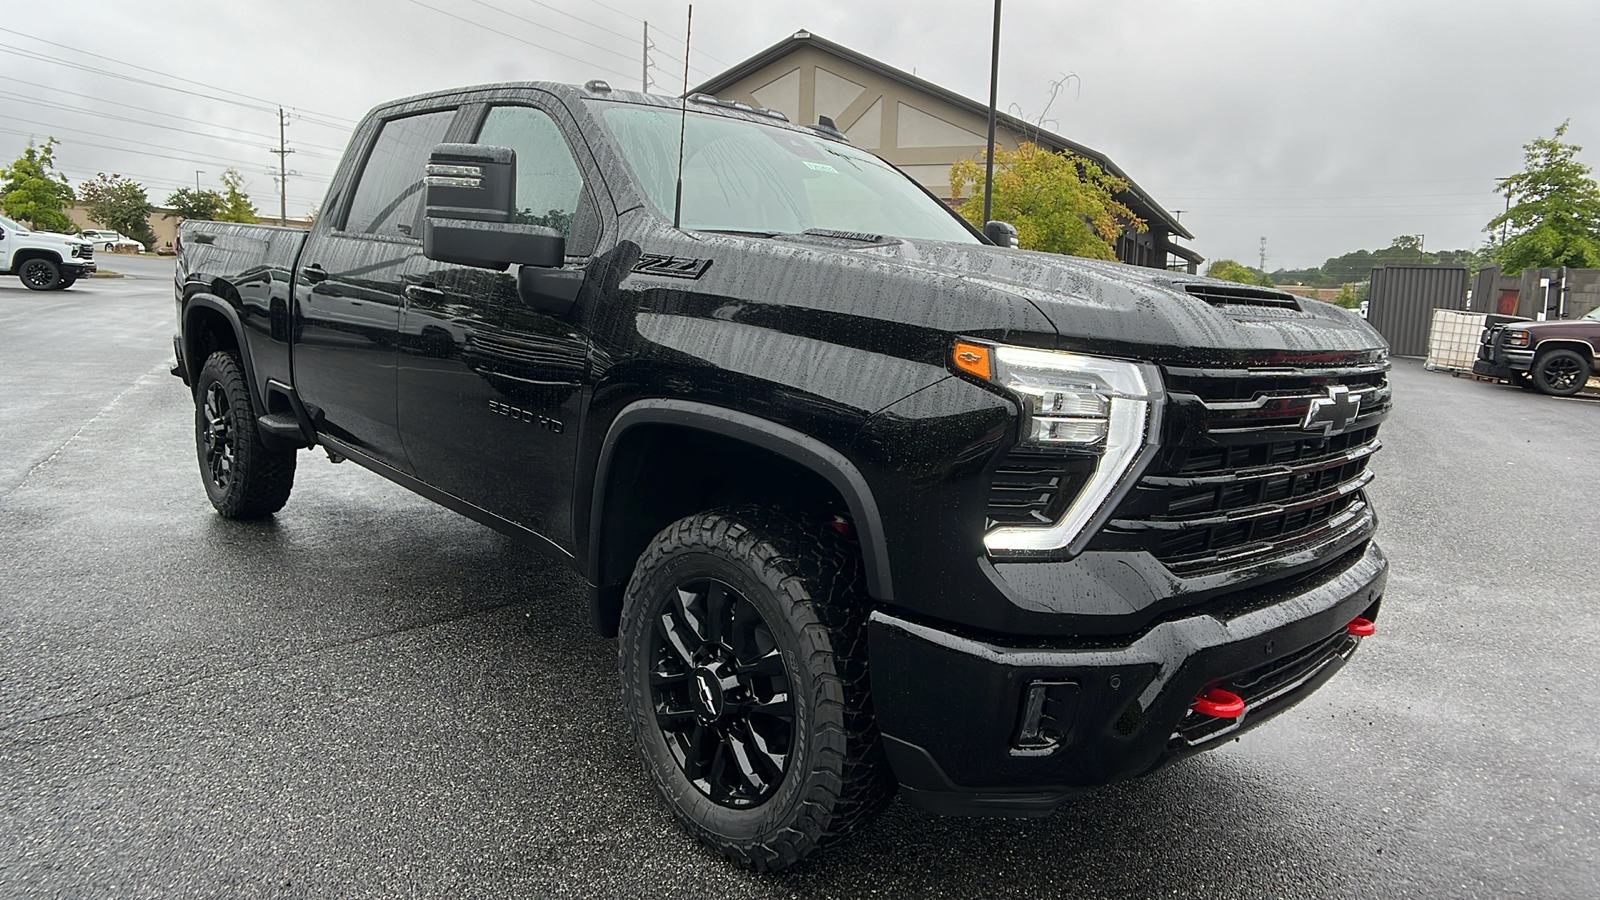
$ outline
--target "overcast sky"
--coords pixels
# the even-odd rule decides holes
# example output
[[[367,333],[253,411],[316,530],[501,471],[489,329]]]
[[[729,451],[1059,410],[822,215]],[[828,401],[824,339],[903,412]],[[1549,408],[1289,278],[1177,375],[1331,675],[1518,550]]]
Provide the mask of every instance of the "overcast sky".
[[[999,104],[1032,119],[1045,107],[1051,80],[1078,75],[1048,111],[1048,127],[1107,154],[1198,235],[1192,246],[1209,258],[1233,257],[1254,265],[1265,235],[1268,269],[1311,266],[1351,249],[1385,247],[1396,234],[1423,234],[1430,250],[1478,246],[1483,224],[1504,207],[1493,180],[1521,168],[1522,144],[1568,119],[1586,164],[1600,165],[1600,14],[1594,0],[1146,0],[1140,3],[1007,0],[1003,28]],[[156,4],[93,0],[72,4],[68,20],[53,3],[11,3],[0,23],[0,156],[12,160],[31,134],[59,138],[58,164],[74,183],[106,170],[144,181],[157,203],[177,185],[214,186],[225,167],[240,169],[259,208],[276,213],[276,103],[291,107],[289,213],[302,214],[320,201],[354,121],[378,101],[434,89],[510,78],[580,82],[597,77],[637,90],[642,20],[661,33],[657,75],[673,94],[680,85],[685,4],[625,0],[165,0]],[[992,6],[986,2],[697,0],[691,85],[804,28],[974,98],[986,98]]]

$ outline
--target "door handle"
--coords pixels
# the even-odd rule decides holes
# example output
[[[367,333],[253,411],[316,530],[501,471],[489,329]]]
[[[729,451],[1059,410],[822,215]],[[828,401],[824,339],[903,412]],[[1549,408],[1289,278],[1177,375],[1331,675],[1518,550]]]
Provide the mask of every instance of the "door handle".
[[[413,284],[405,286],[403,293],[407,299],[420,306],[432,306],[440,304],[445,301],[445,292],[430,285]]]
[[[312,264],[301,269],[299,274],[301,278],[309,284],[317,284],[326,281],[330,275],[318,264]]]

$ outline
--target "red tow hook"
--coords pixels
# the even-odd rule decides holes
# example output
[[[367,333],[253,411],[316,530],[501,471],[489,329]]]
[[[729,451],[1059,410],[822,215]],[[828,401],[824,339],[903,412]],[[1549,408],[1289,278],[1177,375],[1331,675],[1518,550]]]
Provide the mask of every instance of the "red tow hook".
[[[1375,623],[1365,618],[1357,617],[1350,621],[1346,627],[1347,632],[1351,635],[1359,637],[1365,637],[1370,636],[1375,633],[1376,628]]]
[[[1200,714],[1220,718],[1236,718],[1243,714],[1247,705],[1243,698],[1229,691],[1219,688],[1214,688],[1194,701],[1191,708]]]

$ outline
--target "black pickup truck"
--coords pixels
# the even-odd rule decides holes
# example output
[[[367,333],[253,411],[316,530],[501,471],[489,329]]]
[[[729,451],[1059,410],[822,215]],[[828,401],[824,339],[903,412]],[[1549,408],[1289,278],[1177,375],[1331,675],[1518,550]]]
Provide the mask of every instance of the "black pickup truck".
[[[177,374],[192,389],[201,480],[220,514],[241,519],[271,515],[288,501],[298,449],[320,446],[567,563],[586,579],[593,626],[617,640],[623,703],[644,767],[685,829],[743,865],[775,870],[856,829],[895,796],[944,814],[1045,815],[1078,790],[1136,776],[1229,739],[1299,701],[1327,681],[1374,628],[1388,573],[1365,488],[1391,402],[1385,341],[1355,315],[1271,290],[1010,248],[974,229],[910,179],[828,127],[697,94],[682,101],[590,85],[519,83],[439,92],[382,105],[360,124],[311,231],[186,221],[177,265]]]

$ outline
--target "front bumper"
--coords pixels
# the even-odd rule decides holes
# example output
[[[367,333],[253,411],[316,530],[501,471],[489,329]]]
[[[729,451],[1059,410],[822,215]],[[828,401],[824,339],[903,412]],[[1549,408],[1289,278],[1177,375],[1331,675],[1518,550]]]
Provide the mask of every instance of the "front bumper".
[[[76,279],[90,277],[97,271],[97,264],[91,261],[67,260],[59,265],[63,276]]]
[[[1386,584],[1387,559],[1371,541],[1314,576],[1217,601],[1201,612],[1159,622],[1130,643],[1084,640],[1050,646],[1005,644],[959,635],[877,610],[869,622],[872,692],[886,751],[906,800],[932,812],[961,815],[1046,815],[1082,788],[1140,776],[1256,725],[1307,696],[1340,669],[1361,640],[1344,632],[1352,618],[1375,618]],[[1232,721],[1191,713],[1195,697],[1221,685],[1246,699],[1246,712]]]

